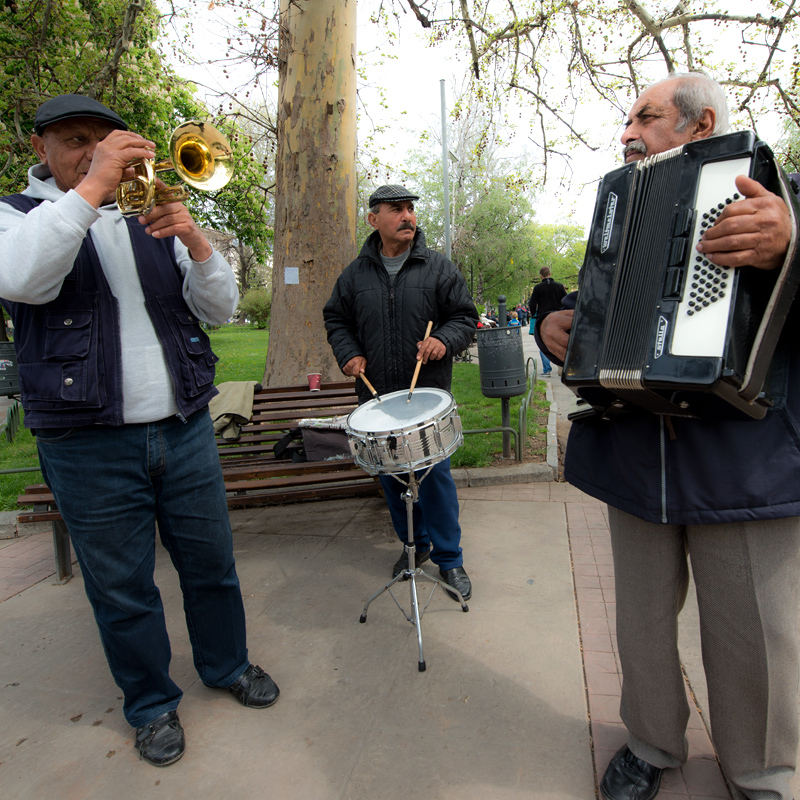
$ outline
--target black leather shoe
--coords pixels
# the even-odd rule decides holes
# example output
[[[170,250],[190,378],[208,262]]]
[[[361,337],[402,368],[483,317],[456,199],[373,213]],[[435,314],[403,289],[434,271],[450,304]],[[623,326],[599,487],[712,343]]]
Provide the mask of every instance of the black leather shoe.
[[[392,578],[397,577],[402,572],[408,569],[409,563],[407,551],[406,553],[405,549],[400,557],[394,565],[393,569]],[[415,553],[415,565],[418,566],[430,559],[430,550],[424,551],[417,550]]]
[[[463,566],[445,570],[438,570],[443,581],[454,588],[461,593],[464,601],[469,600],[471,596],[471,582]],[[451,592],[446,592],[452,599],[459,601],[458,596]]]
[[[280,693],[279,689],[269,675],[256,665],[251,664],[239,678],[229,687],[229,691],[246,707],[257,708],[263,708],[273,705],[278,699]]]
[[[651,765],[635,756],[625,745],[611,760],[602,780],[600,788],[602,797],[606,800],[653,800],[659,791],[663,769]]]
[[[141,759],[155,766],[167,766],[179,760],[185,752],[185,739],[183,730],[176,711],[170,711],[158,717],[150,723],[137,728],[135,746],[139,753]]]

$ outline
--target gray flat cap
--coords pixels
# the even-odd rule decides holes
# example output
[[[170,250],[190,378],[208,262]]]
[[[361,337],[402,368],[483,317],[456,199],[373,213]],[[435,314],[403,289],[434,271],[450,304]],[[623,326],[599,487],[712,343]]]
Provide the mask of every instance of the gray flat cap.
[[[414,201],[419,199],[419,196],[408,191],[404,186],[394,184],[380,186],[370,197],[368,203],[370,208],[382,202],[400,202],[409,200]]]
[[[110,123],[122,130],[128,130],[127,124],[115,113],[102,104],[95,100],[79,94],[64,94],[53,98],[42,104],[37,110],[35,115],[34,126],[36,132],[39,136],[48,125],[71,118],[80,117],[98,118]]]

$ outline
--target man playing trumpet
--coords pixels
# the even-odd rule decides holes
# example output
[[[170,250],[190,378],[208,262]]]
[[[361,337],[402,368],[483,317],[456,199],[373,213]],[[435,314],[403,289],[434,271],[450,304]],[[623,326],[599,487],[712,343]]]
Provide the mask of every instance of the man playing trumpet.
[[[114,680],[124,693],[124,716],[136,730],[136,746],[142,759],[162,767],[184,755],[184,736],[176,710],[183,693],[169,676],[170,648],[159,591],[154,582],[156,522],[161,539],[179,573],[195,665],[205,685],[229,690],[244,706],[265,707],[277,701],[279,690],[269,676],[248,661],[243,603],[234,562],[224,486],[207,403],[214,394],[214,355],[198,321],[220,324],[232,315],[239,298],[232,269],[213,249],[182,203],[159,204],[146,216],[124,219],[113,202],[118,184],[132,177],[131,161],[154,157],[154,143],[131,131],[119,116],[98,102],[79,95],[63,95],[47,101],[37,110],[32,144],[41,162],[29,169],[29,187],[21,194],[0,198],[0,296],[14,323],[25,425],[35,431],[42,471],[68,527]]]

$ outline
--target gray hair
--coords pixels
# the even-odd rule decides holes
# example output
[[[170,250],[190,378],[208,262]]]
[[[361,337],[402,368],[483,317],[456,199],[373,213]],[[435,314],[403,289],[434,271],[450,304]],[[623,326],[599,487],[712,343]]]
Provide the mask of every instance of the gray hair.
[[[715,113],[715,126],[711,136],[718,136],[727,133],[729,125],[729,115],[727,99],[720,85],[706,74],[699,72],[690,72],[686,73],[674,73],[657,84],[669,81],[678,81],[672,99],[679,113],[679,120],[675,130],[682,133],[689,125],[701,120],[704,108],[712,108]]]

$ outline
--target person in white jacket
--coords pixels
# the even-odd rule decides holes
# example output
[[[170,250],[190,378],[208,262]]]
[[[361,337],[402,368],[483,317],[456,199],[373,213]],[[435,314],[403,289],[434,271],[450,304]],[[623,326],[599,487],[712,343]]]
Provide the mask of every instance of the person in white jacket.
[[[224,486],[207,405],[216,392],[213,383],[215,357],[198,321],[220,324],[232,315],[239,298],[231,267],[213,249],[182,203],[161,204],[145,217],[123,218],[113,201],[118,184],[132,177],[131,160],[154,158],[155,144],[128,130],[125,121],[105,106],[82,95],[62,95],[45,102],[36,113],[32,144],[41,162],[29,170],[29,185],[23,193],[0,198],[0,299],[13,320],[25,423],[36,435],[41,468],[69,530],[113,678],[124,694],[124,714],[136,731],[136,747],[142,759],[159,767],[176,762],[185,752],[185,737],[176,711],[183,693],[169,676],[170,648],[160,596],[154,581],[155,527],[179,574],[196,669],[206,686],[228,689],[245,706],[264,708],[276,702],[279,691],[272,678],[248,660],[243,602],[235,567]]]

